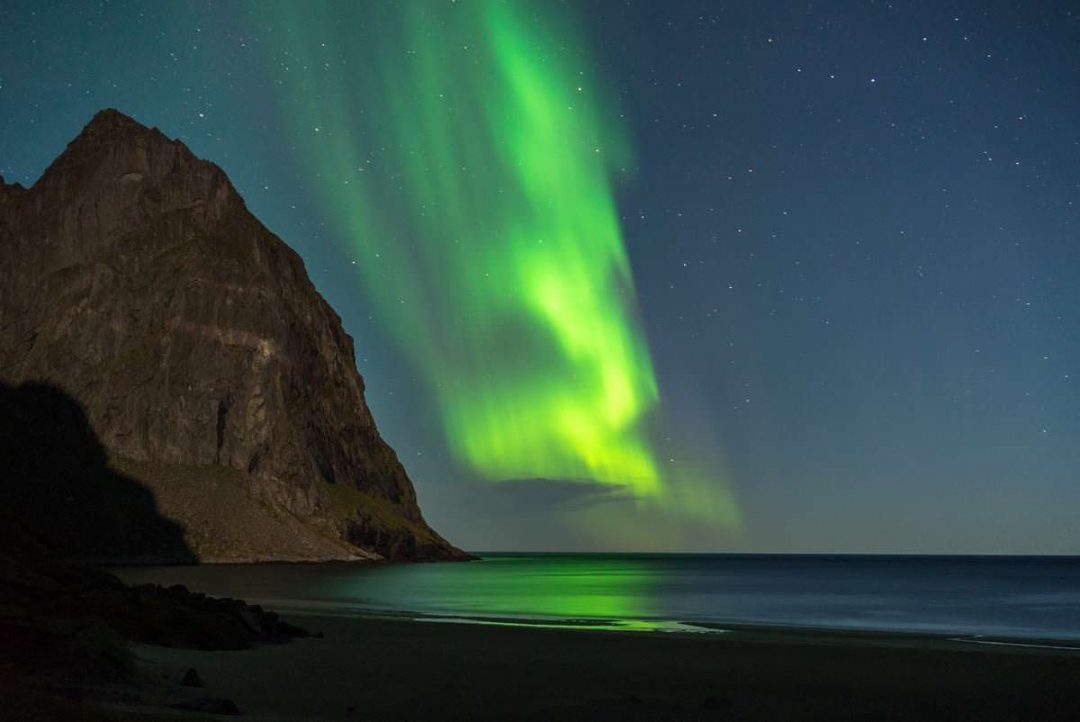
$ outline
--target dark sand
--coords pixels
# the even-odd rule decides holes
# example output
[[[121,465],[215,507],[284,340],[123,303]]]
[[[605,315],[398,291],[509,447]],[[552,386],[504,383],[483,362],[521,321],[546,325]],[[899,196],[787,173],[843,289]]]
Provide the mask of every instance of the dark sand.
[[[925,636],[836,633],[750,628],[719,634],[673,634],[562,630],[382,619],[298,616],[289,620],[326,636],[248,650],[203,652],[143,646],[136,650],[147,672],[174,677],[194,666],[206,684],[205,694],[233,699],[248,719],[267,720],[964,720],[1080,720],[1080,652],[979,644]]]

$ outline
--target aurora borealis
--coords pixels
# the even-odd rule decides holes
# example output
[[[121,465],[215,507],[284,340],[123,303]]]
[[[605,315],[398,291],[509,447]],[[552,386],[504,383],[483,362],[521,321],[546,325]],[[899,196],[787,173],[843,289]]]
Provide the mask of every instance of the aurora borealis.
[[[370,7],[252,3],[251,20],[291,29],[270,50],[287,59],[276,78],[304,170],[318,180],[316,195],[328,217],[349,240],[362,289],[435,395],[448,447],[469,468],[490,481],[540,478],[597,482],[626,488],[637,500],[678,507],[671,485],[697,483],[662,469],[645,424],[660,398],[647,343],[638,319],[633,277],[622,236],[612,185],[626,175],[630,147],[616,110],[592,72],[587,47],[574,30],[573,17],[554,4],[406,2]],[[731,506],[710,520],[724,524],[736,519]],[[337,70],[343,64],[367,69],[360,75]],[[726,489],[718,477],[715,491],[726,499]],[[698,483],[696,498],[709,491]],[[378,26],[377,37],[363,32]]]
[[[1080,261],[1077,256],[1080,78],[1075,37],[1080,17],[1071,3],[900,3],[569,0],[458,2],[115,0],[99,3],[7,0],[0,22],[0,175],[29,186],[97,111],[113,106],[221,166],[256,217],[302,256],[309,276],[352,334],[373,417],[411,475],[426,519],[449,539],[467,549],[821,552],[1075,553],[1080,461]]]

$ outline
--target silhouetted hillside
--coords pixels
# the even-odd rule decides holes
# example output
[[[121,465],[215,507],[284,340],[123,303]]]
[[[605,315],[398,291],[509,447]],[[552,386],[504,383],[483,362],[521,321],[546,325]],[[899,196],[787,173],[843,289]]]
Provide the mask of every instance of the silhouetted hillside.
[[[160,515],[152,493],[141,482],[110,468],[106,451],[95,435],[79,402],[56,387],[45,383],[27,383],[15,387],[0,382],[0,515],[6,525],[16,524],[58,552],[87,559],[192,562],[196,559],[185,543],[181,525]]]

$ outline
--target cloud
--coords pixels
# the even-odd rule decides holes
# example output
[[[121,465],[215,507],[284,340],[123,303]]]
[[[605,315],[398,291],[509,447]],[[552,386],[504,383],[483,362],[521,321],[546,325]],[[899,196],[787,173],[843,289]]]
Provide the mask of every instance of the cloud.
[[[587,479],[560,479],[532,478],[507,480],[485,485],[485,489],[497,495],[504,501],[520,507],[536,510],[541,509],[552,511],[568,511],[606,504],[632,502],[636,499],[629,487],[601,483]]]

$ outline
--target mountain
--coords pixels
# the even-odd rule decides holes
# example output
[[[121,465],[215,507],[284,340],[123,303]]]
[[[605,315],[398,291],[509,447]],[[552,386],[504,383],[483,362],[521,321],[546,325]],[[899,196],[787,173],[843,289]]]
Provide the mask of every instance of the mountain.
[[[30,189],[0,181],[0,382],[20,413],[36,413],[26,399],[47,398],[66,429],[86,427],[78,443],[90,449],[97,442],[109,474],[146,490],[160,515],[180,527],[189,556],[202,561],[361,559],[428,560],[469,558],[430,529],[422,516],[411,481],[390,446],[381,438],[364,397],[364,382],[356,370],[353,341],[310,280],[300,257],[253,216],[220,167],[195,157],[184,144],[111,109],[99,112]],[[85,507],[7,472],[0,482],[26,506],[47,505],[42,524],[69,528]],[[117,557],[117,548],[103,549],[90,532],[63,541],[82,557]],[[61,443],[29,465],[32,477],[71,445]],[[156,556],[131,541],[119,556]]]

